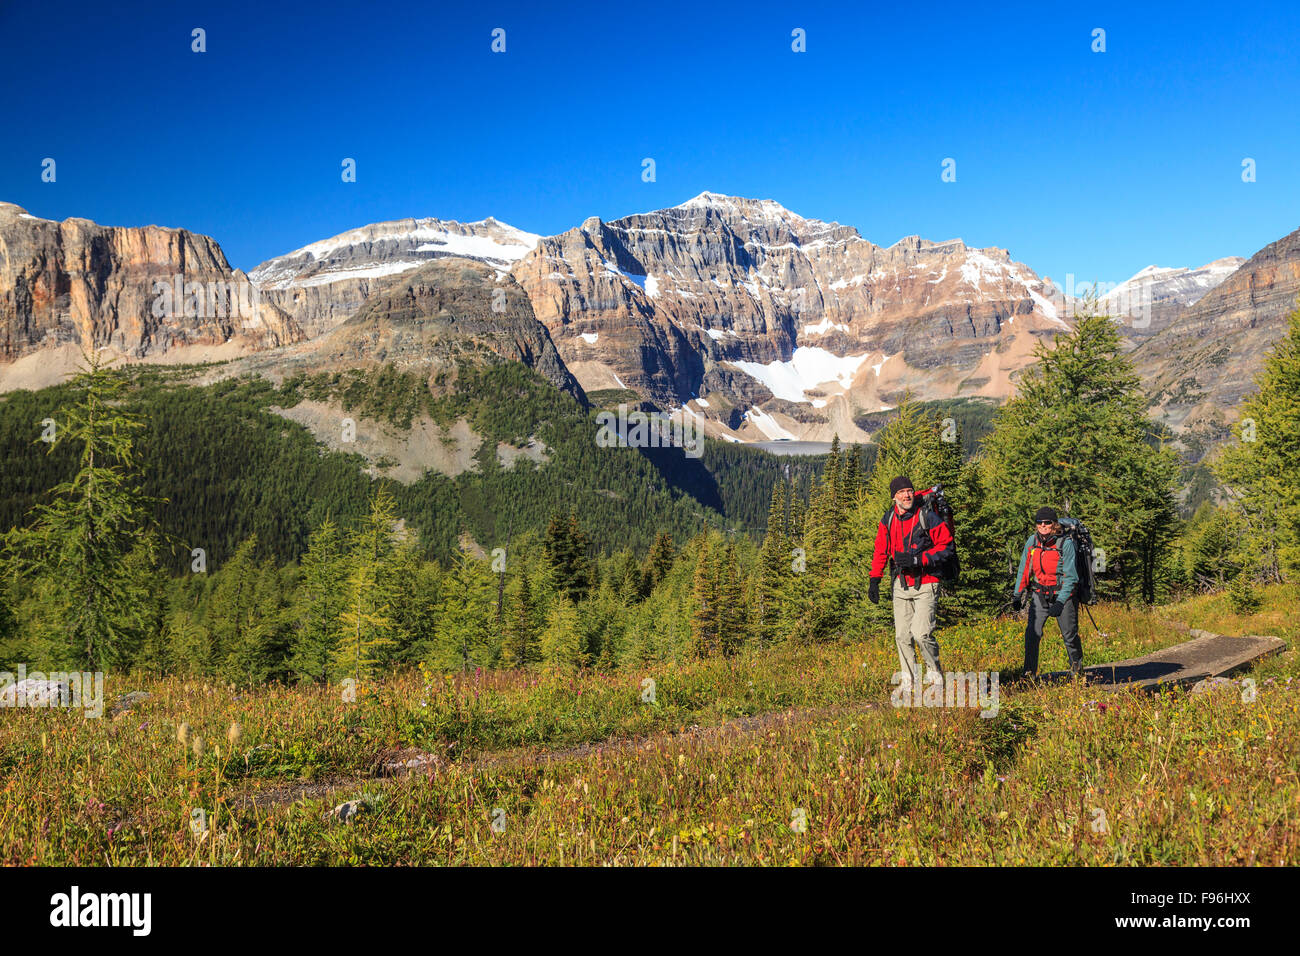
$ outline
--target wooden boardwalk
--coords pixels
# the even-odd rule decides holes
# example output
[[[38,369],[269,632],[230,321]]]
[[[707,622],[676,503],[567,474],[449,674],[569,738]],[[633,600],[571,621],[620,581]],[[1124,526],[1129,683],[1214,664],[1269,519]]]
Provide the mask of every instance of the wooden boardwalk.
[[[1165,687],[1193,684],[1204,679],[1226,675],[1246,667],[1262,658],[1286,650],[1287,644],[1278,637],[1257,635],[1234,637],[1191,628],[1189,641],[1136,658],[1085,667],[1083,673],[1088,683],[1104,690],[1136,689],[1153,692]],[[1042,679],[1052,681],[1069,680],[1069,672],[1054,672],[1043,675]]]

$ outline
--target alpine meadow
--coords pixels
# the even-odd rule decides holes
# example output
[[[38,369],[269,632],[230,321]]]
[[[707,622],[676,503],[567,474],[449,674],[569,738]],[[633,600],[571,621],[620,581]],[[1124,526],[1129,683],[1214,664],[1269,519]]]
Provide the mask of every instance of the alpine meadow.
[[[1282,932],[1300,843],[1300,190],[1298,7],[1083,3],[1063,8],[662,3],[654,8],[441,3],[385,9],[321,0],[304,12],[235,0],[209,4],[0,4],[0,74],[18,109],[0,153],[0,856],[15,929],[188,940],[212,921],[276,942],[374,945],[376,928],[420,918],[533,928],[575,902],[628,926],[629,912],[592,901],[705,897],[681,882],[728,867],[704,892],[715,910],[781,898],[771,915],[852,914],[874,939],[939,905],[945,930],[977,940],[1153,928]],[[770,919],[715,919],[728,944]],[[833,883],[806,885],[811,866],[833,868]]]

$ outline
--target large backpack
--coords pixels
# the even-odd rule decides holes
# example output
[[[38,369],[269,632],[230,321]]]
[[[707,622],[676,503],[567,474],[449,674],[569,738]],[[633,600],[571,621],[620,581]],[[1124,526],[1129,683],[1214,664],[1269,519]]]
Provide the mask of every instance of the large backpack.
[[[1069,517],[1060,517],[1059,522],[1062,527],[1062,535],[1073,539],[1075,546],[1075,558],[1078,581],[1076,598],[1079,605],[1090,605],[1096,602],[1096,584],[1094,564],[1095,550],[1090,532],[1081,520]]]
[[[960,565],[956,550],[956,537],[952,509],[943,493],[942,484],[937,484],[915,495],[920,508],[919,514],[921,526],[928,538],[931,529],[942,523],[946,526],[954,542],[952,555],[938,566],[927,570],[949,586],[956,586],[960,576]],[[891,505],[882,521],[888,530],[896,515],[896,509]]]

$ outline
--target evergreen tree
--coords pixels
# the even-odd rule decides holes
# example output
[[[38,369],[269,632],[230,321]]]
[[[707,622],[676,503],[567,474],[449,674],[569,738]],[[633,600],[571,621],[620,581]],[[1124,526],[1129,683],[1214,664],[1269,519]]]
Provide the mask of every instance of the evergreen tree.
[[[718,611],[717,616],[720,648],[725,655],[732,655],[747,643],[749,635],[749,616],[744,593],[744,585],[734,544],[728,544],[723,560],[720,565],[720,581],[718,585]]]
[[[495,582],[488,563],[463,550],[459,553],[448,572],[439,611],[432,658],[436,667],[445,670],[457,669],[467,671],[474,666],[490,666],[495,660],[500,649],[494,640],[495,626]]]
[[[1187,585],[1198,591],[1223,591],[1247,564],[1257,567],[1257,562],[1248,560],[1247,550],[1240,547],[1241,542],[1248,540],[1244,513],[1237,508],[1219,507],[1206,500],[1197,510],[1187,524],[1182,541],[1182,569]]]
[[[1004,549],[998,537],[996,513],[990,508],[979,464],[968,462],[960,468],[960,480],[951,486],[945,485],[945,494],[954,510],[956,549],[960,570],[960,578],[950,597],[940,601],[940,618],[944,623],[969,619],[997,612],[1005,603],[1013,583],[1003,556]]]
[[[671,535],[666,532],[659,532],[655,537],[644,564],[642,596],[648,596],[659,584],[672,568],[676,555]]]
[[[1295,476],[1300,475],[1300,307],[1288,316],[1288,332],[1268,354],[1258,380],[1259,390],[1244,403],[1240,421],[1234,430],[1238,440],[1226,449],[1214,470],[1228,491],[1233,507],[1240,518],[1241,539],[1238,549],[1239,556],[1249,564],[1251,573],[1273,581],[1300,571],[1300,480]]]
[[[807,510],[805,491],[799,484],[791,484],[787,491],[787,526],[786,533],[793,547],[803,547],[805,539],[805,517]]]
[[[593,569],[588,556],[589,538],[579,525],[576,509],[571,509],[566,519],[557,514],[553,516],[547,528],[543,544],[544,554],[557,586],[565,591],[571,603],[575,604],[583,599],[593,585]]]
[[[855,443],[846,453],[846,458],[840,482],[840,494],[839,507],[843,510],[847,510],[856,500],[862,482],[861,459],[861,447]]]
[[[372,679],[397,642],[398,633],[393,616],[398,593],[399,570],[402,564],[399,542],[401,536],[393,496],[382,485],[371,498],[369,514],[361,525],[348,536],[348,555],[343,590],[345,600],[337,624],[331,662],[336,675],[349,677],[358,682]]]
[[[421,560],[414,549],[408,546],[398,555],[396,563],[396,591],[393,604],[394,639],[397,643],[393,650],[393,661],[409,664],[428,659],[435,646],[439,612],[445,584],[442,568],[436,563]]]
[[[623,603],[630,604],[641,600],[645,596],[642,592],[643,582],[641,566],[630,549],[620,549],[613,563],[612,578],[613,585]]]
[[[622,640],[626,607],[614,588],[613,581],[607,578],[586,602],[578,607],[584,659],[593,662],[606,669],[612,667],[619,652],[618,646]]]
[[[785,487],[780,481],[773,485],[772,497],[766,531],[758,557],[753,594],[753,631],[761,647],[777,642],[782,633],[784,604],[783,599],[788,579],[792,571],[792,558],[788,539],[784,531],[785,517]]]
[[[242,543],[231,558],[216,573],[216,580],[209,611],[209,623],[216,671],[226,679],[244,686],[259,684],[278,674],[286,656],[287,620],[282,607],[277,573],[269,557],[259,562],[255,556],[257,541],[255,534]]]
[[[1228,591],[1229,606],[1234,613],[1245,615],[1255,612],[1261,605],[1261,599],[1252,582],[1250,569],[1243,567],[1233,578]]]
[[[702,537],[695,567],[691,592],[690,615],[690,644],[692,656],[707,657],[712,655],[718,647],[720,618],[719,607],[718,576],[714,554],[707,537]]]
[[[168,668],[170,673],[191,677],[209,673],[213,656],[210,639],[207,631],[189,610],[177,610],[172,612],[165,626],[164,635],[167,647]]]
[[[535,618],[536,612],[527,569],[523,569],[515,579],[508,585],[506,637],[502,653],[503,660],[509,666],[525,666],[541,659]]]
[[[130,664],[148,626],[148,597],[155,585],[156,541],[149,533],[156,525],[149,511],[152,502],[141,493],[135,450],[136,435],[144,426],[121,406],[128,381],[94,354],[83,354],[87,366],[70,381],[71,404],[55,415],[55,432],[48,453],[69,444],[77,450],[77,472],[51,489],[51,502],[33,507],[29,526],[12,529],[5,538],[13,573],[39,579],[33,591],[39,602],[22,610],[49,662],[96,669]],[[136,547],[146,549],[132,561]]]
[[[328,516],[310,537],[307,551],[301,561],[301,574],[297,597],[297,626],[292,654],[292,668],[301,678],[326,682],[329,677],[329,665],[338,635],[338,621],[344,612],[347,571],[345,564],[346,555],[342,532]]]
[[[835,436],[821,476],[814,484],[803,535],[809,566],[814,574],[824,578],[828,574],[841,540],[843,530],[844,514],[840,476],[841,467],[838,436]]]
[[[546,627],[541,637],[541,652],[545,667],[549,672],[567,675],[575,673],[582,664],[582,653],[578,613],[566,590],[560,590],[548,613]]]

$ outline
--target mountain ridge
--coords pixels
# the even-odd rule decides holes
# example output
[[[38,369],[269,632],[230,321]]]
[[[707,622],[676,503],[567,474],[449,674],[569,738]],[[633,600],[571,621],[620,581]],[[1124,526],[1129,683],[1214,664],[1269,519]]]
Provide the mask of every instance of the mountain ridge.
[[[661,410],[699,417],[707,434],[737,442],[778,438],[869,440],[855,421],[889,408],[907,394],[925,400],[972,395],[1005,401],[1038,342],[1067,329],[1078,302],[1000,247],[973,248],[959,238],[932,240],[909,234],[884,247],[864,238],[855,227],[800,215],[776,201],[705,191],[676,205],[607,221],[594,216],[552,237],[529,233],[491,216],[472,222],[415,217],[362,225],[265,260],[247,274],[230,266],[215,239],[172,227],[105,227],[83,219],[43,220],[12,204],[0,204],[0,239],[33,257],[31,236],[66,257],[34,254],[55,276],[6,264],[0,282],[6,334],[0,388],[22,387],[40,365],[36,385],[65,373],[80,347],[110,347],[133,361],[225,360],[281,350],[322,357],[321,349],[295,347],[323,340],[364,310],[368,301],[437,259],[479,264],[525,293],[533,316],[549,337],[546,376],[567,390],[630,389]],[[1169,329],[1240,271],[1248,260],[1225,256],[1197,268],[1148,266],[1101,297],[1126,324],[1126,337],[1157,395],[1169,385],[1152,361]],[[197,283],[251,283],[259,298],[251,322],[204,315],[151,316],[144,288],[169,273]],[[80,247],[97,243],[111,252],[89,271]],[[529,355],[540,361],[548,349],[533,341]],[[31,291],[65,288],[63,301],[54,296]],[[1259,357],[1255,348],[1243,364],[1246,373]]]

